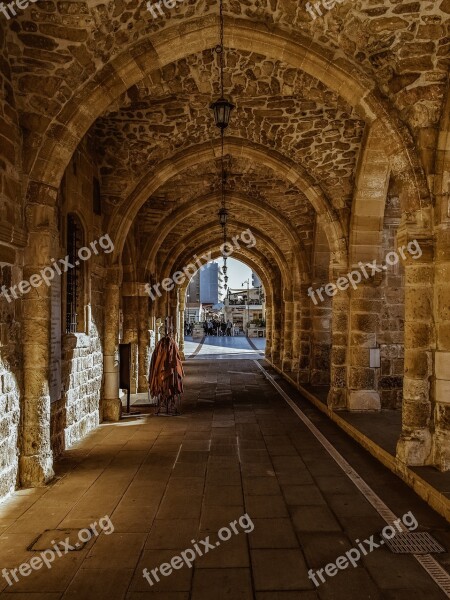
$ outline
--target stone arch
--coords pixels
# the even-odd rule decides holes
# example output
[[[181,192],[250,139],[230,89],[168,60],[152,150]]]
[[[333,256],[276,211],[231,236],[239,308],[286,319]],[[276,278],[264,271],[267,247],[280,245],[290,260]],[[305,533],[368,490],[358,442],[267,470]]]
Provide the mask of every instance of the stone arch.
[[[168,215],[159,228],[155,239],[148,240],[143,251],[143,256],[147,257],[145,269],[149,271],[154,268],[156,256],[162,243],[176,226],[184,220],[186,216],[210,206],[218,206],[219,198],[217,195],[208,195],[200,199],[196,199],[195,204],[192,203],[183,205]],[[282,231],[292,242],[292,246],[294,258],[297,262],[297,250],[300,258],[298,262],[299,270],[308,273],[309,269],[304,247],[302,241],[299,237],[297,231],[287,221],[282,219],[279,213],[269,205],[265,205],[239,194],[228,194],[228,200],[235,201],[242,205],[257,210],[275,221]]]
[[[267,295],[271,297],[272,293],[272,287],[268,274],[261,266],[258,262],[257,262],[249,255],[237,251],[233,256],[251,268],[259,277],[265,289]],[[216,249],[211,252],[211,259],[214,260],[221,257],[220,249]],[[192,277],[188,277],[186,282],[180,286],[180,290],[184,292],[188,286]],[[192,254],[185,259],[189,262],[193,262],[195,257]]]
[[[364,145],[361,153],[356,176],[349,235],[349,265],[354,265],[361,260],[370,261],[377,258],[381,244],[386,197],[391,169],[389,161],[381,145],[383,133],[379,120],[371,125],[364,141]]]
[[[289,316],[290,303],[283,302],[283,291],[292,291],[292,281],[287,282],[283,273],[277,264],[273,265],[268,261],[266,256],[253,248],[244,252],[236,252],[233,256],[238,257],[243,256],[243,262],[247,264],[252,256],[259,267],[256,272],[261,274],[261,280],[265,288],[268,300],[267,305],[267,318],[269,323],[268,339],[266,349],[266,355],[274,364],[281,365],[285,350],[290,352],[292,337],[292,328],[285,332],[285,326],[287,322],[292,325]],[[170,274],[192,261],[193,253],[191,247],[184,248],[173,258],[171,267],[166,264],[164,274]],[[196,253],[207,252],[216,245],[220,245],[222,241],[221,235],[216,237],[220,238],[215,242],[205,234],[199,241],[193,241]]]
[[[305,173],[304,169],[275,151],[261,148],[251,143],[225,139],[224,151],[264,165],[273,170],[280,176],[299,188],[309,200],[322,220],[329,239],[330,246],[336,252],[346,251],[346,244],[344,231],[337,214],[321,191]],[[178,175],[193,164],[197,164],[215,159],[218,155],[220,145],[218,140],[214,143],[206,143],[181,152],[177,155],[161,163],[156,174],[150,173],[143,178],[128,197],[116,210],[111,219],[110,231],[114,232],[116,247],[112,258],[117,259],[120,254],[125,239],[140,208],[155,191],[172,177]]]
[[[169,277],[174,272],[175,266],[179,262],[180,258],[186,256],[189,252],[190,246],[200,244],[203,252],[204,246],[208,244],[208,239],[211,235],[212,231],[215,238],[221,238],[222,232],[219,225],[212,230],[211,223],[207,223],[195,231],[188,234],[183,239],[179,240],[177,244],[173,249],[173,255],[166,258],[161,268],[161,278]],[[285,282],[289,282],[289,289],[292,289],[292,275],[285,260],[274,243],[265,235],[258,231],[258,235],[263,239],[265,244],[273,253],[271,256]],[[268,262],[266,255],[256,247],[245,250],[251,250],[250,254],[260,259],[262,263]],[[245,224],[238,221],[230,220],[230,226],[237,226],[239,231],[246,228]],[[181,253],[187,247],[188,253]],[[189,247],[186,242],[190,242]],[[180,251],[177,255],[178,249]],[[183,263],[183,266],[187,263]]]
[[[273,310],[274,300],[274,286],[271,278],[276,275],[268,270],[249,253],[243,253],[238,250],[232,256],[247,265],[257,274],[265,289],[266,303],[266,356],[270,357],[272,349],[273,325],[273,316],[276,312]],[[196,253],[211,251],[211,259],[214,260],[221,256],[220,249],[220,241],[211,246],[211,242],[207,242],[200,247],[196,249]],[[184,265],[193,262],[195,258],[193,253],[186,252],[177,265]],[[190,277],[180,288],[180,294],[183,298],[190,280]],[[214,249],[215,244],[219,247]]]
[[[67,104],[47,128],[39,151],[30,170],[30,186],[35,182],[40,182],[57,189],[65,169],[76,147],[96,118],[104,112],[109,105],[156,67],[160,68],[190,54],[215,46],[218,20],[216,15],[190,19],[189,25],[169,27],[154,34],[144,42],[138,42],[104,67]],[[396,168],[407,173],[412,187],[409,201],[415,205],[420,200],[420,194],[426,193],[427,186],[415,152],[411,137],[392,109],[375,89],[375,85],[349,61],[342,59],[339,64],[333,63],[314,43],[299,36],[295,38],[276,26],[272,29],[268,38],[266,25],[227,17],[226,22],[226,45],[234,49],[261,53],[275,59],[283,60],[293,67],[300,69],[319,80],[350,103],[369,123],[379,119],[384,135],[384,147],[389,156],[396,156]]]

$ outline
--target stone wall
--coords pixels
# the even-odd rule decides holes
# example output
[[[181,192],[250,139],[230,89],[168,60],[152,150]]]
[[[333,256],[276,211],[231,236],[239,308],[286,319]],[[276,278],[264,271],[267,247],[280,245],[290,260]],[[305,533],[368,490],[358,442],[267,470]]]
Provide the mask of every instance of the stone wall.
[[[0,27],[0,106],[0,288],[5,285],[7,289],[22,280],[21,255],[20,249],[27,243],[23,228],[23,208],[21,203],[20,170],[20,154],[21,142],[9,63],[4,52],[6,46],[5,33]],[[13,299],[9,303],[4,296],[0,295],[0,499],[15,489],[18,475],[20,404],[22,381],[21,329],[20,325],[21,311],[21,301]]]
[[[387,270],[381,285],[381,311],[380,332],[377,339],[380,346],[381,365],[378,378],[378,388],[382,408],[401,408],[403,393],[404,349],[405,289],[404,269],[401,261],[396,265],[387,265]],[[390,252],[397,251],[398,244],[396,235],[401,213],[400,204],[398,196],[388,194],[384,222],[382,251],[384,257]]]
[[[17,313],[20,309],[16,303],[8,303],[5,299],[0,299],[0,498],[14,490],[18,473],[18,445],[20,413],[21,373],[20,326],[17,320]],[[13,267],[0,263],[0,285],[11,286]]]
[[[323,303],[318,296],[315,296],[317,303],[316,305],[311,299],[311,310],[313,330],[313,342],[311,368],[311,385],[329,385],[330,381],[331,351],[331,323],[332,299],[325,294],[323,294],[324,299]],[[330,252],[324,229],[317,223],[316,229],[312,288],[315,290],[327,284],[330,280],[330,272],[329,268],[330,260]]]
[[[63,331],[61,341],[61,395],[52,404],[51,430],[53,451],[56,455],[80,440],[100,423],[100,400],[103,372],[103,355],[102,348],[103,326],[103,281],[105,274],[104,263],[105,255],[101,253],[93,256],[83,264],[82,279],[84,305],[79,320],[80,325],[77,333],[64,334],[65,290],[64,281],[61,287],[60,308],[63,314],[62,325]],[[100,238],[103,235],[101,217],[93,214],[93,180],[96,173],[90,139],[86,138],[76,152],[66,171],[60,192],[62,204],[61,221],[61,235],[62,255],[66,255],[65,242],[65,228],[68,213],[75,213],[81,217],[84,231],[84,245],[88,247],[91,242]]]

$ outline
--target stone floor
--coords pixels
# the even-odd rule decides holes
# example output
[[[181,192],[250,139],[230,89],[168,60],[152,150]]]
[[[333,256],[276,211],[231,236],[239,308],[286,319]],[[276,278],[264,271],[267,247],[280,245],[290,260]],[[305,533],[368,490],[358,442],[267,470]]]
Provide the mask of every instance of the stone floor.
[[[1,596],[19,600],[94,599],[173,600],[258,600],[423,599],[432,600],[446,597],[412,556],[391,554],[385,546],[362,559],[360,566],[339,572],[316,590],[307,574],[309,568],[320,569],[354,546],[356,542],[380,531],[386,523],[345,475],[258,369],[253,360],[209,360],[197,358],[186,363],[186,390],[181,417],[130,417],[119,423],[102,425],[77,447],[69,450],[58,464],[57,479],[45,489],[21,491],[0,506],[0,568],[14,569],[37,554],[26,549],[46,530],[67,530],[87,527],[106,515],[110,517],[116,531],[91,540],[85,547],[56,560],[52,568],[34,572],[10,587],[1,579]],[[378,464],[285,383],[281,383],[302,409],[398,516],[412,510],[422,531],[429,531],[446,547],[450,547],[449,526],[401,482]],[[247,512],[255,527],[252,533],[240,532],[195,561],[193,569],[181,568],[151,587],[142,575],[143,568],[153,569],[209,535],[216,544],[216,532]],[[436,555],[446,568],[450,567],[450,555]],[[52,531],[46,537],[59,535]]]
[[[187,358],[206,359],[249,359],[260,358],[264,353],[266,342],[265,338],[254,338],[250,339],[245,336],[228,337],[216,336],[206,336],[202,341],[198,340],[194,340],[190,337],[185,338],[185,355]]]

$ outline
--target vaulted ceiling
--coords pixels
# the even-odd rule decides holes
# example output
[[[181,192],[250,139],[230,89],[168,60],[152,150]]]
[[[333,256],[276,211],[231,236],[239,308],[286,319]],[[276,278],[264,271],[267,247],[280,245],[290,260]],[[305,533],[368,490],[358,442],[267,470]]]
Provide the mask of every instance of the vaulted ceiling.
[[[379,113],[395,127],[402,127],[416,144],[436,128],[441,114],[450,57],[449,24],[450,0],[426,0],[407,2],[396,0],[344,0],[315,20],[306,12],[304,0],[225,0],[225,93],[237,104],[225,138],[232,141],[234,150],[227,150],[227,190],[234,227],[249,223],[269,238],[276,236],[279,249],[291,261],[292,240],[282,234],[276,219],[280,216],[295,233],[308,261],[315,227],[316,210],[305,188],[309,186],[339,216],[345,230],[349,224],[358,168],[370,124],[367,115],[362,114],[360,101],[351,103],[352,91],[340,84],[326,85],[339,70],[348,74],[379,101]],[[95,150],[102,195],[109,215],[120,209],[124,215],[129,198],[147,177],[156,181],[135,212],[134,231],[148,254],[148,240],[157,237],[160,225],[174,217],[169,236],[159,240],[162,257],[167,255],[174,240],[196,232],[200,224],[213,228],[219,193],[218,134],[208,105],[219,95],[218,55],[213,50],[217,41],[208,30],[200,49],[176,48],[181,58],[168,54],[172,39],[198,27],[199,35],[217,21],[217,0],[185,0],[172,10],[164,9],[165,17],[154,19],[142,0],[115,0],[110,2],[46,1],[31,5],[0,30],[0,44],[8,53],[26,151],[25,170],[45,163],[45,140],[62,140],[70,147],[87,132]],[[287,49],[282,59],[271,47],[284,36],[315,53],[323,62],[315,67],[293,67]],[[241,155],[240,145],[276,155],[284,171]],[[128,66],[126,54],[134,57],[140,70],[137,75],[130,66],[132,85],[126,86],[109,66],[114,62]],[[243,49],[234,40],[234,28],[243,23],[255,33],[255,50]],[[161,164],[168,165],[184,156],[189,158],[187,166],[160,177]],[[109,99],[83,105],[83,98],[94,97],[101,83]],[[293,164],[306,176],[295,183],[286,175]],[[191,215],[178,221],[182,206],[192,206]],[[70,116],[78,110],[86,117],[75,123]],[[207,147],[212,148],[208,159],[203,156]]]

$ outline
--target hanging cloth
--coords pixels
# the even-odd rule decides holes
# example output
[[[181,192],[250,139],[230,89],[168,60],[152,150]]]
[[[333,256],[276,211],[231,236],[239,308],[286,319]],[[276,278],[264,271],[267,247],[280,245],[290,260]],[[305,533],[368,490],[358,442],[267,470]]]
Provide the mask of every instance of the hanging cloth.
[[[149,386],[151,397],[156,397],[158,402],[157,415],[164,407],[167,414],[178,414],[178,406],[180,402],[180,397],[183,392],[183,384],[184,372],[182,362],[176,342],[170,335],[167,335],[160,340],[156,346],[152,356],[149,375]]]

